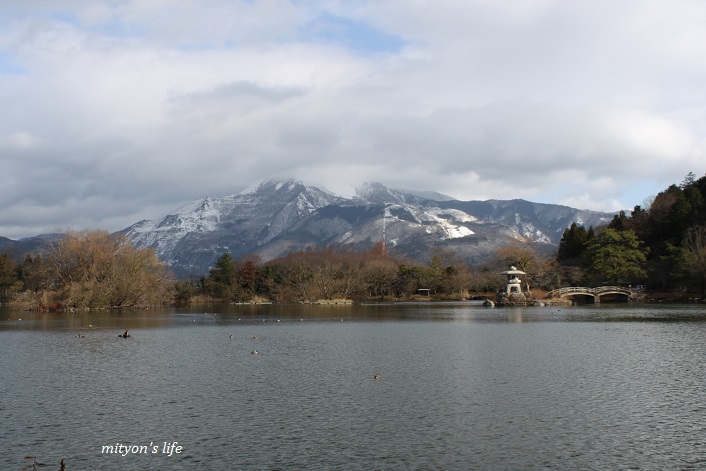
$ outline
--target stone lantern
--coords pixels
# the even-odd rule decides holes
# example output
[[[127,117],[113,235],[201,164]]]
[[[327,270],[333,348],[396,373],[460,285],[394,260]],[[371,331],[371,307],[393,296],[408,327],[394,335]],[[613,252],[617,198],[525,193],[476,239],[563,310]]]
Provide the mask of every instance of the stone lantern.
[[[507,280],[506,289],[505,293],[510,294],[515,293],[522,294],[520,275],[526,275],[526,273],[520,270],[513,266],[510,266],[508,270],[500,273],[507,276]]]
[[[527,274],[513,266],[510,266],[508,270],[501,272],[507,278],[505,290],[498,293],[498,300],[499,304],[509,304],[526,303],[529,293],[523,294],[521,285],[522,281],[521,276],[525,276]]]

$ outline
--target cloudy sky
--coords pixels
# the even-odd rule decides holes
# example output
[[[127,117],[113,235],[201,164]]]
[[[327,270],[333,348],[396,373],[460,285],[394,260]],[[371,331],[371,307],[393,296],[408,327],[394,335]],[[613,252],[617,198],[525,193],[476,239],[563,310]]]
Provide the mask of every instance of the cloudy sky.
[[[433,190],[461,199],[519,198],[597,210],[631,209],[692,171],[700,178],[706,171],[706,2],[698,0],[160,0],[3,0],[0,6],[0,235],[14,239],[69,228],[122,229],[141,219],[160,218],[185,203],[201,197],[234,194],[262,179],[294,177],[346,195],[363,182],[378,181],[392,187]]]

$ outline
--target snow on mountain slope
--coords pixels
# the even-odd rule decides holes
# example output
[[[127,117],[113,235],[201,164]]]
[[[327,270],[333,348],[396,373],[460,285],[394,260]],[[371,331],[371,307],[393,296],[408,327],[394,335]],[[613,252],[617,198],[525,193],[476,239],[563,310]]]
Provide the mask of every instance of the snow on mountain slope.
[[[476,258],[482,255],[479,251],[489,251],[512,241],[549,245],[558,243],[564,230],[578,218],[594,226],[613,216],[554,205],[544,205],[521,200],[477,202],[465,202],[439,196],[433,199],[423,196],[431,193],[419,192],[412,193],[390,189],[379,183],[369,183],[358,188],[353,198],[345,198],[294,179],[288,180],[268,180],[232,196],[209,197],[186,204],[160,220],[141,221],[123,231],[140,247],[153,247],[162,261],[172,266],[178,275],[204,274],[221,253],[228,252],[235,257],[258,253],[263,259],[268,260],[305,247],[328,244],[355,244],[370,245],[383,239],[411,257],[421,257],[433,245],[445,244],[462,254]]]
[[[338,196],[324,190],[307,186],[296,180],[279,181],[269,180],[236,195],[217,197],[209,197],[186,204],[160,220],[142,221],[124,230],[137,246],[155,248],[158,256],[169,263],[174,256],[173,252],[188,239],[199,238],[212,244],[214,239],[219,239],[216,245],[227,247],[230,234],[235,232],[242,236],[257,239],[257,245],[261,245],[273,239],[295,222],[317,210],[338,200]]]

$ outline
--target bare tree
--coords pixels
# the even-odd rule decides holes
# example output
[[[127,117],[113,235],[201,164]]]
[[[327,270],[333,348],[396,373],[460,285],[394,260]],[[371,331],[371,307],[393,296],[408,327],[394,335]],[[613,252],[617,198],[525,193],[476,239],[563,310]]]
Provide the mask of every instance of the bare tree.
[[[367,290],[369,296],[383,298],[391,292],[398,277],[398,267],[393,261],[385,259],[374,259],[365,263],[362,269],[362,278]]]
[[[157,258],[152,249],[135,249],[127,237],[121,234],[110,234],[104,231],[70,231],[57,241],[48,245],[45,256],[46,264],[51,275],[48,289],[55,292],[55,297],[62,305],[72,308],[110,308],[133,307],[161,304],[169,299],[171,287],[171,273]]]

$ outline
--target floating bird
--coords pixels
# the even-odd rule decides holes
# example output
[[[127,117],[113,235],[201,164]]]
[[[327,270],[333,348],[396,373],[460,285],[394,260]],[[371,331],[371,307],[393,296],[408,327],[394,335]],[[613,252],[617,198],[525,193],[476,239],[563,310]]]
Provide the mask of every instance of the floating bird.
[[[256,350],[255,350],[251,351],[252,356],[253,355],[256,355],[260,353]]]
[[[381,377],[381,375],[379,374],[375,374],[374,377],[374,379],[380,379]]]
[[[229,337],[231,340],[233,337],[232,333]]]
[[[119,337],[126,338],[130,337],[130,335],[127,329],[122,335],[119,335]]]

